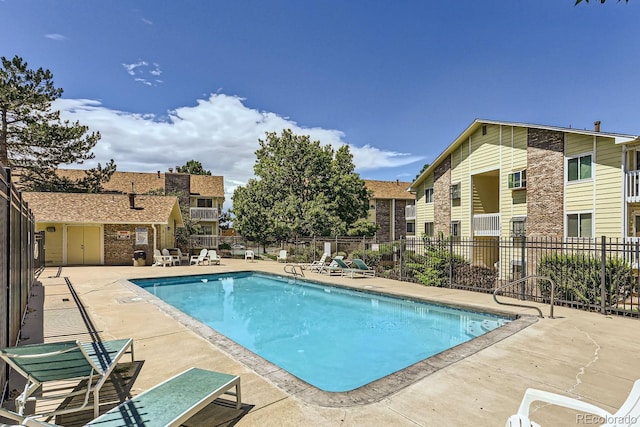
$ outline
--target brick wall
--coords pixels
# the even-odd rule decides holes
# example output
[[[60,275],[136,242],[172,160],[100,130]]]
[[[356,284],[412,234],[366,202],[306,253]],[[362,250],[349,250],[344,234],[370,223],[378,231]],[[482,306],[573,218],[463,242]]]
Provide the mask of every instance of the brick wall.
[[[146,265],[153,265],[153,238],[154,228],[150,226],[146,227],[148,231],[148,245],[135,245],[136,238],[135,231],[136,227],[143,227],[139,225],[104,224],[104,261],[105,265],[133,265],[133,252],[136,250],[144,250],[146,253]],[[129,231],[129,239],[124,239],[120,240],[117,236],[119,231]]]
[[[451,211],[450,191],[451,179],[451,157],[449,156],[437,166],[434,171],[434,235],[437,237],[440,231],[447,237],[450,233]]]
[[[407,200],[395,200],[395,238],[397,241],[402,235],[405,239],[407,234],[406,227],[406,219],[405,215],[406,211],[405,208],[407,205]]]
[[[390,227],[391,217],[390,204],[390,200],[385,200],[375,199],[376,223],[379,227],[376,235],[379,241],[388,242],[390,239]]]
[[[564,133],[555,131],[528,128],[527,157],[527,237],[540,237],[563,238],[564,216],[563,212],[564,190]]]
[[[190,184],[190,174],[172,173],[165,173],[165,194],[169,194],[175,192],[180,192],[179,202],[181,206],[189,206]]]

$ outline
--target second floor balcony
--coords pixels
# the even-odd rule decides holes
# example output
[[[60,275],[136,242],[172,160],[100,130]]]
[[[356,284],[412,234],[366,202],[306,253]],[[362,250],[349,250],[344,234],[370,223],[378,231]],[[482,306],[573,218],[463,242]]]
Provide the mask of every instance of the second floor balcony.
[[[625,178],[625,191],[626,201],[629,203],[633,203],[640,202],[640,171],[636,170],[627,172]]]
[[[473,216],[473,228],[474,236],[500,236],[501,220],[501,213],[492,213],[490,214],[479,214]]]
[[[416,206],[414,205],[407,205],[405,208],[405,220],[415,220],[416,218]]]
[[[190,207],[190,214],[191,218],[206,221],[218,221],[219,217],[219,213],[217,208],[210,208],[194,207]]]

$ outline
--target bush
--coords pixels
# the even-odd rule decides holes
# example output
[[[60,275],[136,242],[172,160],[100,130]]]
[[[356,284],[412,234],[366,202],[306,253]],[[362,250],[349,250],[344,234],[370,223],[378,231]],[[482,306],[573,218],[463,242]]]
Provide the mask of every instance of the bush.
[[[579,302],[590,305],[601,305],[601,260],[595,257],[580,255],[553,254],[543,257],[540,261],[538,268],[538,274],[550,277],[556,284],[556,299]],[[632,290],[635,284],[633,273],[629,265],[620,259],[614,258],[608,258],[605,264],[605,280],[606,304],[611,305],[615,303],[620,295],[624,296]],[[539,280],[538,285],[542,294],[546,298],[550,298],[550,282]]]
[[[382,258],[382,254],[380,252],[368,250],[363,250],[360,248],[352,251],[350,255],[351,259],[358,258],[362,260],[368,267],[375,268],[379,264]]]

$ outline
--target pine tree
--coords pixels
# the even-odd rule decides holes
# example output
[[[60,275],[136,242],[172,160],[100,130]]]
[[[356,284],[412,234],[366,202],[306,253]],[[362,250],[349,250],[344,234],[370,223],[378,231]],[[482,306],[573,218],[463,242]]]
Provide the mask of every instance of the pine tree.
[[[78,122],[73,123],[61,120],[60,111],[52,110],[52,103],[62,95],[63,89],[55,87],[52,72],[41,68],[34,70],[28,68],[28,64],[16,55],[12,60],[1,56],[0,81],[0,165],[13,168],[21,177],[19,185],[24,189],[35,191],[48,191],[93,192],[100,191],[101,183],[109,179],[116,167],[112,159],[103,169],[100,165],[87,173],[87,177],[78,181],[74,181],[56,176],[55,171],[60,165],[81,163],[94,157],[91,151],[100,138],[100,134],[96,132],[88,133],[89,129]]]

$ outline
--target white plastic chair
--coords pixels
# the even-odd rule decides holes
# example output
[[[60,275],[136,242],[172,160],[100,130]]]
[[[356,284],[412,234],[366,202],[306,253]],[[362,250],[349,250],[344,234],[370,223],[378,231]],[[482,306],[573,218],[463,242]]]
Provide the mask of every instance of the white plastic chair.
[[[248,260],[254,261],[254,251],[250,250],[246,250],[245,253],[245,262]]]
[[[601,408],[583,401],[550,392],[534,389],[527,389],[518,410],[517,414],[513,415],[507,420],[506,427],[540,427],[540,425],[529,418],[530,406],[534,401],[539,401],[568,408],[578,411],[596,415],[601,418],[604,422],[601,427],[628,427],[640,425],[640,380],[637,380],[626,400],[617,412],[613,414]]]

